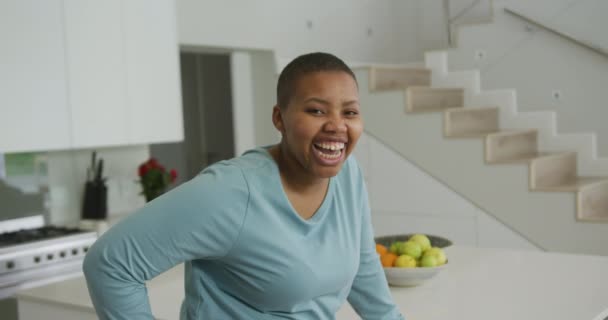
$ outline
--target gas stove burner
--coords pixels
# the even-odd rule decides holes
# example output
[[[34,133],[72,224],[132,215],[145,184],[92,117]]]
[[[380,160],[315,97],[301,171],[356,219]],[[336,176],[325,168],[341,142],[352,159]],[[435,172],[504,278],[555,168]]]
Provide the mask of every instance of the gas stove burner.
[[[22,244],[24,243],[42,240],[47,240],[73,234],[82,233],[83,230],[72,228],[52,226],[45,226],[40,228],[30,229],[24,229],[12,232],[9,232],[0,234],[0,247]]]

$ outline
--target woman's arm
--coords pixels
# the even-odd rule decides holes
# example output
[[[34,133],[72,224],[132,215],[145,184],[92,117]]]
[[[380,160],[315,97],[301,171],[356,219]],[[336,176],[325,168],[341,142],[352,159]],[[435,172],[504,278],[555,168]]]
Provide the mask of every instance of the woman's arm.
[[[362,202],[361,246],[360,251],[360,262],[358,271],[347,299],[355,311],[364,319],[403,320],[403,317],[394,303],[378,256],[376,252],[367,191],[364,183],[361,177],[360,181],[362,190],[360,195]]]
[[[214,259],[222,257],[230,250],[237,238],[246,214],[249,194],[246,182],[240,169],[228,165],[218,164],[209,168],[197,177],[149,203],[140,210],[106,232],[91,248],[85,259],[83,267],[90,295],[99,318],[117,320],[153,319],[144,282],[182,262],[197,259]]]

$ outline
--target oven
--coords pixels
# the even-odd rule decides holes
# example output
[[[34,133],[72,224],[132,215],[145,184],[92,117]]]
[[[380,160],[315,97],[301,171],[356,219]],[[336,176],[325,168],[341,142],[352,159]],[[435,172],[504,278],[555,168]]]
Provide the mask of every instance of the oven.
[[[29,217],[21,220],[16,219],[0,222],[0,314],[7,315],[8,319],[16,319],[16,301],[13,297],[18,291],[57,282],[82,275],[82,264],[87,251],[97,238],[97,233],[83,229],[48,225],[43,225],[42,218]]]

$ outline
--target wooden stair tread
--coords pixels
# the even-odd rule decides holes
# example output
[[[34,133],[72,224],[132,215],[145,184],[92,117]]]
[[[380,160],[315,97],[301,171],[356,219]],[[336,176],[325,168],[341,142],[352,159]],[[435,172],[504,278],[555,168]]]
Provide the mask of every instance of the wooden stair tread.
[[[590,222],[608,222],[608,177],[604,177],[596,182],[581,187],[577,193],[577,219],[581,221]]]
[[[405,90],[406,104],[406,113],[413,113],[441,112],[447,109],[464,107],[464,94],[465,90],[462,88],[441,88],[425,86],[410,86]]]
[[[458,113],[469,112],[475,112],[479,111],[496,110],[499,108],[497,107],[464,107],[460,108],[453,108],[445,109],[446,112],[454,112]]]
[[[533,190],[536,191],[561,192],[576,192],[581,190],[586,187],[591,186],[603,182],[608,182],[608,178],[604,177],[577,177],[576,180],[571,181],[567,183],[558,186],[546,187],[540,187]]]
[[[490,133],[487,135],[498,136],[504,136],[520,134],[525,134],[538,131],[536,130],[538,129],[504,129],[506,130],[501,130],[496,132]]]
[[[477,107],[473,108],[469,107],[463,107],[461,108],[449,108],[444,111],[444,135],[449,138],[475,138],[484,137],[489,134],[500,132],[499,125],[499,109],[496,107]]]
[[[370,91],[379,91],[402,90],[412,86],[431,86],[431,70],[424,67],[401,67],[379,66],[373,66],[369,68],[369,83]]]
[[[461,138],[485,138],[486,136],[500,132],[501,131],[489,131],[487,132],[477,132],[465,133],[451,134],[446,136],[446,138],[456,138],[454,139]]]
[[[527,158],[538,153],[538,131],[535,129],[523,129],[521,130],[507,130],[489,134],[485,136],[484,146],[485,160],[487,164],[500,163],[506,161],[510,161],[514,159]]]
[[[528,163],[539,158],[550,157],[552,156],[566,154],[566,153],[544,152],[535,152],[537,153],[533,153],[519,156],[516,158],[511,159],[499,160],[492,162],[492,164],[507,164]]]
[[[530,189],[534,190],[558,186],[569,183],[577,179],[577,152],[562,152],[560,153],[550,153],[533,158],[528,161],[529,167],[529,181]]]
[[[604,223],[608,223],[608,216],[589,216],[581,217],[577,216],[577,220],[579,221],[586,222]]]
[[[465,92],[464,88],[458,87],[441,87],[421,86],[412,86],[408,88],[411,91],[429,92],[440,93],[461,92]]]
[[[496,130],[485,132],[464,133],[462,134],[452,134],[446,138],[484,138],[490,136],[490,135],[495,136],[502,136],[518,134],[525,134],[537,131],[537,129],[499,129],[501,130]],[[546,152],[544,153],[536,153],[544,156],[551,153]],[[535,154],[531,154],[531,156]]]

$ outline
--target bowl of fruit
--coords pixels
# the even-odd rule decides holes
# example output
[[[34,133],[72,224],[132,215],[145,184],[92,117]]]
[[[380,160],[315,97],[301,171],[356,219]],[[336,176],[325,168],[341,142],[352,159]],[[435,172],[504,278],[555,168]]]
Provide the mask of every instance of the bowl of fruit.
[[[383,266],[388,283],[393,286],[416,286],[435,276],[445,268],[448,262],[447,257],[443,249],[451,245],[451,241],[445,238],[433,235],[415,234],[407,234],[378,237],[375,239],[376,243],[376,250]]]

